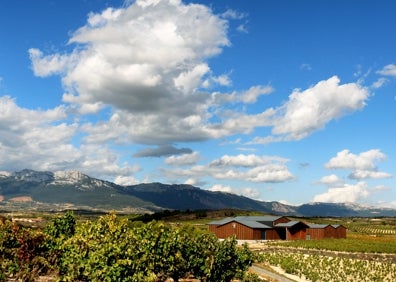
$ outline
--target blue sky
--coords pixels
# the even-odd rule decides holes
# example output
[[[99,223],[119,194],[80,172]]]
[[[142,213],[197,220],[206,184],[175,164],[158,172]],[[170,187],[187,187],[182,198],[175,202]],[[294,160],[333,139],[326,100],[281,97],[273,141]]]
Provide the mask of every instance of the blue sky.
[[[0,171],[15,171],[27,168],[38,170],[78,170],[91,176],[126,185],[144,182],[187,183],[209,190],[229,192],[267,201],[274,200],[292,204],[312,202],[346,202],[396,208],[396,141],[394,132],[396,128],[396,61],[394,49],[396,38],[393,21],[396,4],[391,1],[234,1],[190,1],[168,0],[108,1],[103,0],[39,1],[4,0],[0,5]]]

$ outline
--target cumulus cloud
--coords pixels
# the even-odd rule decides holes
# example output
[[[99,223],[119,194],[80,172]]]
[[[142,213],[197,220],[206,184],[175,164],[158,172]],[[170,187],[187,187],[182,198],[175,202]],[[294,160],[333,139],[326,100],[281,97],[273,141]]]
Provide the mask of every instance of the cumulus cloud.
[[[28,49],[30,59],[32,63],[33,71],[36,76],[42,77],[46,77],[52,75],[61,74],[67,71],[69,67],[73,66],[75,60],[79,59],[72,54],[71,56],[56,54],[45,56],[40,50],[35,48]]]
[[[60,75],[64,89],[63,102],[67,105],[48,111],[30,111],[18,108],[12,100],[5,108],[15,110],[5,124],[11,129],[4,130],[0,138],[4,157],[1,162],[11,163],[12,158],[38,169],[59,169],[72,167],[94,175],[101,173],[106,176],[121,176],[115,180],[119,183],[134,182],[135,169],[128,164],[118,164],[120,157],[113,148],[105,144],[126,145],[139,143],[154,146],[135,153],[134,157],[167,157],[164,162],[173,168],[163,171],[174,179],[184,178],[188,181],[199,183],[206,177],[254,182],[282,182],[294,179],[293,175],[286,166],[288,159],[251,155],[224,156],[205,165],[196,165],[200,155],[188,148],[177,148],[175,144],[200,141],[253,132],[258,127],[272,128],[272,135],[256,138],[252,143],[266,143],[301,139],[324,127],[327,123],[364,107],[369,95],[368,90],[357,83],[341,84],[337,76],[319,82],[306,90],[295,90],[283,105],[266,109],[254,114],[248,114],[248,109],[264,96],[275,91],[270,85],[254,85],[241,90],[219,92],[212,89],[217,86],[230,87],[233,83],[227,74],[214,72],[209,63],[211,58],[220,54],[223,49],[231,45],[227,34],[231,20],[241,20],[245,15],[229,10],[217,16],[209,7],[198,4],[186,4],[178,0],[148,1],[150,0],[129,1],[121,8],[109,8],[99,13],[89,14],[86,24],[71,34],[69,45],[70,52],[47,54],[36,48],[30,48],[29,53],[34,74],[40,77]],[[98,120],[81,118],[85,123],[66,123],[71,117],[66,114],[71,112],[82,114],[98,113]],[[76,145],[70,140],[76,135],[81,144]],[[188,169],[176,168],[184,165],[193,165]]]
[[[88,124],[83,127],[88,142],[124,141],[157,145],[204,140],[252,130],[256,124],[249,121],[258,118],[246,116],[242,113],[235,113],[243,120],[239,125],[236,121],[223,122],[224,115],[218,117],[222,120],[218,123],[209,122],[213,117],[224,112],[222,100],[228,103],[255,103],[259,97],[274,91],[271,87],[258,85],[231,94],[217,95],[208,92],[205,88],[215,84],[226,86],[232,85],[227,74],[215,75],[208,63],[208,59],[221,53],[222,49],[230,45],[227,33],[230,19],[240,19],[242,15],[230,10],[221,15],[215,15],[209,7],[197,4],[185,4],[180,1],[165,1],[141,1],[129,2],[127,6],[117,9],[109,8],[100,13],[90,13],[87,23],[72,34],[68,44],[77,46],[69,53],[45,54],[38,49],[33,48],[29,50],[34,73],[38,76],[60,75],[65,91],[62,100],[83,114],[96,113],[106,107],[112,107],[112,115],[109,120]]]
[[[246,16],[231,9],[217,16],[209,7],[198,4],[185,4],[179,0],[147,1],[131,1],[121,8],[109,8],[99,13],[91,13],[85,25],[73,33],[69,41],[70,46],[77,46],[69,53],[45,54],[38,49],[32,48],[29,52],[35,74],[39,76],[60,75],[65,89],[63,100],[82,114],[95,113],[109,106],[112,110],[110,119],[95,123],[84,125],[87,142],[110,141],[158,145],[197,141],[228,136],[239,133],[249,134],[257,127],[272,127],[272,136],[259,137],[253,142],[258,143],[276,142],[301,139],[324,127],[329,122],[346,114],[363,108],[369,95],[368,90],[356,83],[340,84],[339,78],[335,76],[320,82],[304,91],[296,90],[289,96],[289,100],[280,107],[267,109],[257,114],[247,114],[245,106],[238,111],[226,106],[238,103],[247,106],[256,103],[260,97],[274,91],[271,86],[255,85],[246,90],[234,91],[230,93],[210,92],[208,88],[213,83],[224,86],[230,86],[231,82],[227,74],[214,74],[209,64],[209,59],[220,54],[230,43],[227,34],[231,20],[241,19]]]
[[[236,156],[224,156],[219,159],[214,160],[208,164],[204,165],[198,165],[192,166],[187,169],[182,169],[178,168],[172,169],[163,169],[164,174],[170,179],[177,178],[175,179],[185,178],[198,179],[206,177],[211,177],[215,179],[226,180],[236,180],[257,183],[276,183],[289,181],[295,178],[286,165],[287,160],[279,157],[273,157],[249,155],[241,155]]]
[[[274,126],[272,132],[275,135],[283,135],[288,140],[298,140],[303,138],[315,131],[323,128],[330,121],[341,117],[347,114],[363,108],[369,96],[368,90],[356,83],[340,84],[340,80],[336,75],[327,80],[321,81],[310,88],[303,91],[298,90],[294,90],[285,104],[276,110],[274,117]]]
[[[388,173],[379,171],[377,165],[378,162],[382,162],[386,159],[386,155],[378,149],[373,149],[366,151],[359,154],[354,154],[347,150],[343,150],[337,153],[337,155],[329,160],[324,166],[328,169],[337,169],[352,170],[352,171],[347,178],[355,180],[370,179],[374,179],[391,178],[393,175]]]
[[[119,156],[107,146],[85,143],[75,146],[72,141],[75,136],[81,133],[80,126],[76,123],[67,123],[67,109],[62,106],[47,110],[34,110],[22,108],[17,105],[14,100],[7,96],[4,96],[0,98],[0,167],[6,168],[11,171],[17,171],[26,168],[31,168],[37,170],[47,170],[51,171],[66,170],[79,170],[92,176],[107,179],[112,179],[116,176],[120,176],[133,175],[138,169],[138,167],[130,164],[118,164]]]
[[[345,202],[355,203],[368,197],[370,193],[367,184],[364,182],[360,182],[355,185],[347,184],[343,184],[342,186],[329,188],[327,192],[320,194],[316,195],[313,199],[314,202],[319,202],[342,203],[347,203]]]
[[[256,137],[252,140],[251,144],[264,144],[283,141],[299,140],[308,136],[314,132],[324,128],[326,124],[347,114],[354,112],[363,108],[370,94],[368,90],[357,83],[340,84],[340,80],[336,75],[326,80],[321,81],[309,88],[303,91],[296,89],[289,97],[288,101],[281,106],[275,109],[271,108],[266,110],[261,116],[262,125],[272,126],[272,136]]]
[[[166,145],[154,148],[149,148],[143,149],[137,152],[132,156],[137,157],[159,157],[172,155],[183,154],[191,154],[192,150],[188,148],[181,148],[179,149],[169,145]]]
[[[200,87],[204,77],[209,74],[210,69],[205,60],[220,53],[222,48],[230,44],[226,35],[227,29],[227,21],[216,15],[206,6],[194,4],[185,5],[180,1],[137,1],[126,7],[118,9],[110,8],[98,14],[91,13],[86,25],[77,30],[70,39],[69,44],[78,44],[71,54],[56,54],[44,55],[38,49],[31,49],[32,62],[36,75],[42,76],[61,73],[63,82],[68,92],[64,97],[64,101],[80,105],[101,103],[132,112],[141,112],[150,113],[164,109],[188,108],[190,112],[195,112],[192,104],[199,97],[191,97],[193,90]],[[182,119],[190,116],[185,111],[177,113]]]
[[[75,124],[68,124],[63,122],[66,116],[65,109],[61,107],[43,111],[37,110],[31,110],[18,107],[13,99],[7,96],[0,97],[0,166],[13,170],[23,169],[28,165],[33,168],[39,168],[44,170],[51,169],[57,169],[68,163],[74,163],[75,159],[79,157],[79,153],[69,142],[76,132],[78,126]],[[64,161],[61,164],[59,160]]]
[[[341,151],[337,153],[336,157],[331,158],[325,165],[326,168],[331,169],[341,169],[364,170],[371,170],[376,169],[376,162],[385,160],[386,156],[378,149],[374,149],[363,152],[357,155],[352,153],[347,149]]]
[[[165,159],[165,163],[169,165],[175,165],[179,166],[186,165],[192,165],[198,162],[200,156],[198,152],[190,152],[192,153],[184,154],[183,154],[179,156],[171,156]]]
[[[342,183],[342,181],[337,175],[333,174],[330,175],[322,177],[319,181],[319,183],[327,185],[332,185]]]

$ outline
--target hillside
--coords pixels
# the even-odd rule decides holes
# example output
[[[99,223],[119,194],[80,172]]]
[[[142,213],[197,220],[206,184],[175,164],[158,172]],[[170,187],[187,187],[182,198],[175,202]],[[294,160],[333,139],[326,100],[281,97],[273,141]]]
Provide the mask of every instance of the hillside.
[[[129,186],[121,186],[114,183],[93,178],[76,171],[62,172],[42,172],[26,169],[19,172],[0,172],[0,210],[36,210],[47,211],[71,209],[81,209],[91,211],[103,211],[116,210],[120,212],[139,213],[149,213],[164,210],[208,210],[231,209],[254,211],[283,215],[306,216],[395,216],[396,211],[392,209],[375,208],[349,204],[319,203],[311,203],[298,206],[287,205],[274,201],[270,202],[258,201],[243,196],[221,192],[215,192],[184,184],[147,183]]]

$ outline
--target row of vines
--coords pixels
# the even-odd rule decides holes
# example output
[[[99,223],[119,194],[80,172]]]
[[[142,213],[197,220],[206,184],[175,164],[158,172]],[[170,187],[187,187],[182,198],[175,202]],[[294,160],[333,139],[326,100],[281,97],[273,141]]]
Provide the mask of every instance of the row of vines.
[[[205,281],[222,282],[237,278],[243,281],[257,281],[253,275],[247,275],[247,270],[254,260],[254,256],[247,246],[238,247],[236,240],[232,238],[220,242],[213,234],[189,226],[175,227],[158,222],[142,223],[131,223],[127,219],[111,214],[83,223],[76,223],[72,212],[54,219],[43,229],[37,230],[19,226],[9,221],[0,224],[0,281],[6,281],[11,278],[18,278],[24,281],[33,281],[39,276],[52,274],[61,281],[164,281],[170,278],[176,281],[181,278],[193,277]]]
[[[350,231],[362,234],[379,235],[396,235],[396,226],[394,225],[385,225],[373,224],[357,223],[353,223],[348,225],[348,228]]]
[[[375,237],[366,235],[349,233],[347,239],[333,239],[311,240],[306,240],[282,241],[276,241],[268,242],[267,245],[272,246],[277,246],[299,248],[309,249],[326,250],[344,252],[370,253],[389,254],[396,254],[396,238],[393,236],[387,236]]]
[[[263,261],[270,265],[281,267],[287,273],[295,275],[313,281],[331,281],[335,282],[358,281],[376,281],[381,282],[392,281],[396,281],[396,265],[388,262],[384,262],[346,258],[304,254],[300,253],[291,253],[267,252],[262,254]]]

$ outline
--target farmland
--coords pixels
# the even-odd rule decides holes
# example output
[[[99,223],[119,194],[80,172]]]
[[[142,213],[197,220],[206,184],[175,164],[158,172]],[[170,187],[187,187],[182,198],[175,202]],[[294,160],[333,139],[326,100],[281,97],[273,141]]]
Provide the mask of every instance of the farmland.
[[[21,214],[15,220],[18,226],[27,225],[27,229],[18,228],[14,225],[6,225],[0,238],[3,258],[1,269],[14,277],[31,277],[33,269],[38,275],[46,273],[71,279],[84,276],[77,271],[83,268],[94,273],[92,277],[103,278],[106,274],[99,272],[106,268],[112,275],[141,275],[153,278],[160,273],[159,269],[167,269],[162,275],[183,277],[187,275],[189,269],[197,267],[196,276],[210,278],[210,272],[215,270],[214,266],[207,266],[207,260],[201,260],[200,255],[207,256],[206,252],[212,247],[215,261],[217,255],[218,270],[231,263],[224,258],[233,255],[240,259],[244,258],[247,264],[251,258],[248,252],[235,250],[234,241],[227,241],[219,245],[213,237],[206,234],[206,223],[216,218],[237,214],[237,211],[217,212],[204,212],[178,214],[166,212],[162,214],[153,216],[157,221],[152,222],[152,216],[139,217],[135,215],[99,215],[85,214],[75,215],[76,223],[72,234],[67,235],[70,230],[67,220],[57,214],[38,214],[30,218]],[[396,281],[396,227],[394,218],[297,218],[310,223],[342,224],[348,228],[347,239],[337,239],[280,241],[259,241],[249,242],[250,251],[254,252],[255,265],[273,271],[281,269],[287,273],[312,281]],[[236,266],[235,271],[229,275],[239,276],[248,264]],[[19,259],[31,265],[31,269],[22,268],[17,264]],[[143,269],[135,262],[143,259],[149,266]],[[34,243],[46,242],[46,249],[35,248]],[[48,250],[57,255],[64,251],[66,256],[48,257]],[[156,265],[152,259],[152,254],[162,265]],[[194,257],[195,267],[186,256]],[[34,245],[19,245],[24,240]],[[96,265],[103,265],[102,269],[97,269]],[[34,257],[34,252],[38,252],[39,256]],[[0,281],[8,276],[0,276]],[[6,244],[13,247],[7,249]],[[104,261],[99,259],[112,258]],[[72,264],[77,268],[71,269]],[[29,225],[36,226],[30,229]],[[118,263],[113,265],[112,260]],[[61,230],[57,224],[61,224]],[[174,241],[169,238],[178,239]]]
[[[281,241],[263,242],[252,244],[251,247],[261,254],[262,262],[258,266],[270,268],[279,267],[285,272],[312,281],[396,281],[396,237],[395,233],[396,229],[394,218],[369,219],[365,218],[357,218],[353,219],[337,219],[337,224],[342,224],[348,228],[347,239],[302,240],[290,241]],[[318,222],[333,223],[334,219],[314,219]]]

